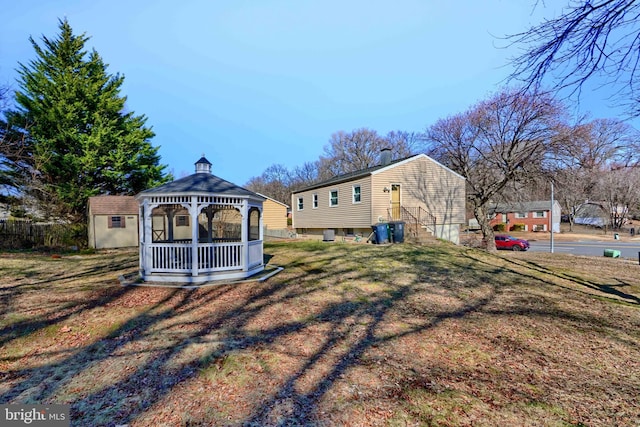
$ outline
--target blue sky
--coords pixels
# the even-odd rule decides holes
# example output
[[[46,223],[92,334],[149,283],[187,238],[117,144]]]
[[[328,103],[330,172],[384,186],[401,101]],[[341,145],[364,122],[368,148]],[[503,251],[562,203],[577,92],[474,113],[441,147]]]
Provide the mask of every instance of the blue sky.
[[[392,130],[420,132],[439,119],[462,111],[499,89],[511,70],[507,59],[517,53],[514,49],[499,48],[507,44],[498,37],[524,30],[557,11],[533,7],[534,0],[382,1],[275,1],[218,1],[24,0],[20,2],[1,0],[4,18],[0,31],[0,83],[15,85],[17,64],[36,58],[28,38],[55,37],[59,19],[66,17],[77,35],[84,32],[91,37],[86,47],[95,48],[108,65],[108,72],[125,74],[122,94],[128,97],[127,108],[145,116],[157,136],[151,142],[160,148],[163,163],[177,178],[194,172],[193,163],[204,153],[213,164],[213,174],[241,185],[275,163],[291,168],[319,158],[332,133],[367,127],[383,135]],[[572,105],[574,111],[591,112],[594,117],[619,117],[621,112],[608,106],[607,92],[587,93],[579,106]]]

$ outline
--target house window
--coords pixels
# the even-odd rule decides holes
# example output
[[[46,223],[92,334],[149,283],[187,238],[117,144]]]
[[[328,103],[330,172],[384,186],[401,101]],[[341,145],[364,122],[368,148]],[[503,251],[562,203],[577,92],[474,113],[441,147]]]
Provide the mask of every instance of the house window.
[[[189,226],[189,216],[187,215],[177,215],[176,218],[176,226]]]
[[[314,209],[318,208],[318,194],[316,193],[317,194],[313,194],[313,209]]]
[[[338,204],[338,190],[334,190],[330,191],[330,206],[337,206]]]
[[[527,218],[527,213],[525,212],[516,212],[515,214],[515,218]]]
[[[108,228],[125,228],[125,218],[122,216],[110,216],[108,222]]]
[[[297,202],[297,210],[299,211],[303,210],[304,206],[303,197],[298,197]]]
[[[536,218],[545,218],[546,216],[546,211],[534,211],[533,213],[533,217]]]
[[[353,203],[360,203],[361,201],[361,188],[358,184],[357,186],[353,186]]]
[[[533,231],[535,232],[546,231],[546,224],[534,224],[533,227]]]

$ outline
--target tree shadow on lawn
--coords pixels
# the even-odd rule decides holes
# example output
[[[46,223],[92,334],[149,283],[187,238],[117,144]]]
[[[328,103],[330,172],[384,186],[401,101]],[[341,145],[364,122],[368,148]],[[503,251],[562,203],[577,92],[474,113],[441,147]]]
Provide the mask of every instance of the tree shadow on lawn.
[[[407,331],[395,334],[381,334],[378,330],[390,310],[402,303],[413,293],[424,291],[417,283],[393,286],[362,300],[341,300],[326,305],[321,311],[314,313],[302,320],[279,323],[257,332],[247,328],[248,324],[274,304],[294,303],[299,299],[318,291],[316,286],[299,286],[307,282],[327,282],[329,287],[340,285],[332,278],[353,272],[330,267],[344,255],[324,258],[321,263],[326,269],[312,267],[312,274],[302,269],[282,282],[270,281],[245,300],[238,302],[226,312],[213,313],[209,321],[180,322],[196,328],[188,337],[189,342],[196,342],[218,331],[225,331],[217,348],[197,360],[185,363],[177,370],[167,365],[185,348],[180,345],[170,345],[160,349],[133,373],[101,389],[72,401],[72,418],[81,424],[117,424],[131,422],[170,392],[179,383],[193,377],[208,364],[202,361],[216,360],[237,350],[269,345],[286,336],[302,333],[311,326],[320,324],[328,327],[327,339],[296,372],[292,372],[271,397],[255,405],[256,411],[245,421],[249,424],[263,425],[278,423],[284,412],[288,423],[311,424],[316,416],[315,408],[321,398],[341,375],[357,364],[365,351],[382,343],[435,326],[445,319],[463,316],[478,309],[490,300],[491,295],[466,304],[454,310],[442,312],[433,317],[427,317]],[[73,355],[61,361],[37,368],[15,372],[12,376],[24,379],[0,396],[6,402],[28,400],[32,402],[55,401],[59,391],[68,385],[70,378],[109,358],[126,345],[143,340],[154,333],[152,329],[178,314],[184,316],[208,303],[221,298],[231,287],[225,287],[202,291],[175,290],[151,309],[131,320],[104,339],[81,349]],[[315,382],[315,386],[305,393],[296,392],[296,383],[338,348],[343,348],[328,371]],[[344,325],[349,318],[366,324],[366,334],[354,339]],[[131,394],[136,392],[146,397],[132,404]],[[373,278],[364,273],[364,279],[380,280],[377,272]],[[389,274],[395,276],[401,272],[395,271]]]
[[[16,370],[9,377],[13,385],[0,396],[0,402],[71,403],[71,418],[74,425],[115,425],[133,423],[141,417],[151,416],[149,411],[171,395],[177,386],[198,378],[202,371],[239,352],[269,348],[284,341],[304,338],[314,327],[324,330],[323,341],[306,355],[295,348],[288,349],[289,355],[302,360],[278,382],[278,388],[253,402],[253,407],[245,417],[230,423],[249,425],[311,425],[322,422],[318,409],[321,400],[346,372],[360,364],[367,351],[395,340],[431,329],[448,319],[459,319],[482,310],[500,293],[500,282],[494,274],[496,266],[476,262],[476,280],[470,283],[448,283],[450,276],[440,274],[451,260],[434,252],[420,259],[418,263],[402,262],[385,270],[361,268],[368,259],[344,261],[345,257],[355,255],[335,248],[330,251],[315,252],[310,266],[304,263],[305,254],[298,255],[289,271],[260,284],[245,284],[193,290],[173,289],[162,299],[118,328],[103,339],[78,349],[66,358],[43,366]],[[439,309],[417,306],[413,298],[443,293],[453,297],[455,306]],[[392,327],[391,315],[406,316],[407,326],[397,330]],[[207,415],[195,414],[187,421],[192,424],[212,424]],[[111,299],[114,303],[127,292],[145,294],[145,288],[125,288]],[[375,290],[363,295],[352,280],[375,285]],[[202,354],[187,355],[187,349],[197,343],[207,348]],[[92,376],[118,368],[113,377],[95,378],[95,385],[89,381]],[[131,364],[109,365],[117,358],[128,358]],[[308,303],[314,298],[325,298],[314,305]],[[361,333],[354,333],[357,325],[363,326]]]
[[[621,301],[633,305],[640,305],[640,299],[638,296],[623,292],[618,288],[625,287],[629,287],[630,285],[622,281],[616,284],[603,284],[584,279],[576,275],[567,273],[554,271],[531,260],[519,260],[510,260],[514,263],[527,268],[533,271],[537,271],[544,274],[561,279],[566,280],[576,285],[602,293],[604,297],[607,297],[616,302]],[[585,291],[589,295],[597,295],[592,292]],[[540,280],[540,278],[533,275],[528,276]],[[557,286],[562,286],[555,283],[550,283]]]
[[[102,279],[107,272],[119,272],[138,265],[133,259],[115,260],[110,259],[69,275],[65,270],[39,281],[0,286],[0,315],[6,318],[15,311],[13,305],[16,300],[28,292],[41,292],[45,294],[40,297],[36,308],[39,313],[16,321],[7,321],[0,329],[0,347],[14,340],[36,332],[41,329],[61,322],[79,313],[102,306],[125,295],[130,290],[126,288],[113,288],[112,286],[116,279]],[[47,306],[47,296],[51,296],[56,292],[48,293],[47,288],[54,288],[68,281],[77,280],[89,280],[101,277],[101,282],[91,282],[91,287],[83,286],[86,293],[81,293],[79,298],[73,298],[63,305],[59,305],[54,302]],[[69,293],[74,291],[76,287],[72,286]]]

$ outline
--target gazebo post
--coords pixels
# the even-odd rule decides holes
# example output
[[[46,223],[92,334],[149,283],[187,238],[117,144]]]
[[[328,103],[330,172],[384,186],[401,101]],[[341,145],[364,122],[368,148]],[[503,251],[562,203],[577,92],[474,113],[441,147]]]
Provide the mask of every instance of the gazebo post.
[[[144,232],[142,236],[144,240],[143,247],[144,245],[144,263],[143,270],[145,271],[145,275],[148,274],[148,270],[153,264],[152,256],[151,245],[153,241],[152,222],[152,208],[149,204],[148,198],[143,201],[144,221]]]
[[[241,215],[241,238],[243,254],[242,259],[242,271],[248,271],[249,261],[249,212],[248,203],[245,199],[242,204]]]
[[[257,209],[259,209],[259,240],[264,241],[264,237],[263,212],[263,207],[261,206]]]
[[[198,211],[197,196],[191,196],[191,201],[189,211],[192,227],[191,251],[192,271],[192,276],[198,276],[198,267],[199,263],[198,256],[198,245],[199,241],[198,236],[199,230],[198,215]]]
[[[139,241],[139,245],[141,249],[141,256],[139,256],[139,271],[143,273],[144,258],[146,251],[144,246],[146,229],[145,226],[145,207],[146,203],[141,203],[143,204],[139,204],[139,213],[138,218],[139,222],[138,227],[139,237],[138,235]]]
[[[207,237],[207,243],[212,243],[212,235],[213,213],[213,209],[212,205],[208,205],[206,209],[207,219],[207,228],[208,232]]]
[[[165,208],[165,209],[167,217],[168,234],[167,239],[169,242],[174,242],[174,228],[173,228],[175,212],[173,206],[169,206]]]

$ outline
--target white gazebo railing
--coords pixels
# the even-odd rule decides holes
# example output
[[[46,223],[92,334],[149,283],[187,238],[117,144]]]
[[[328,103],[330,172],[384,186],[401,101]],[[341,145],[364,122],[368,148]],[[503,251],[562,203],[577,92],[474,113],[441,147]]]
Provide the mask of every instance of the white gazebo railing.
[[[244,264],[242,254],[242,250],[245,245],[241,243],[211,243],[209,244],[200,244],[198,248],[199,271],[210,273],[213,272],[233,270],[241,269]]]
[[[151,263],[147,270],[151,273],[157,272],[162,273],[183,272],[181,273],[191,272],[192,268],[192,254],[191,245],[178,244],[174,243],[155,243],[149,246]]]

